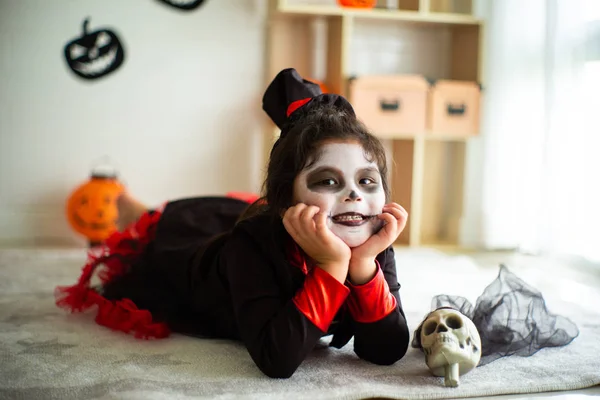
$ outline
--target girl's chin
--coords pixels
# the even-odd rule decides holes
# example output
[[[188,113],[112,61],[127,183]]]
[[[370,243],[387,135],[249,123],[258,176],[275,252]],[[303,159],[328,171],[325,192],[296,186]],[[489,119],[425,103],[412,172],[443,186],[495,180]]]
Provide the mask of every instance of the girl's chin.
[[[333,228],[331,229],[333,233],[345,242],[348,246],[352,248],[360,246],[368,240],[372,234],[371,229],[362,229],[356,232],[348,232],[347,229],[342,230]]]
[[[333,224],[330,226],[330,230],[347,244],[351,248],[357,247],[363,244],[383,226],[382,221],[376,220],[378,221],[370,221],[360,226],[352,227],[339,224]]]
[[[353,248],[358,247],[363,244],[367,241],[369,237],[366,237],[366,238],[359,240],[357,240],[353,238],[351,238],[347,240],[343,238],[341,239],[351,248]]]

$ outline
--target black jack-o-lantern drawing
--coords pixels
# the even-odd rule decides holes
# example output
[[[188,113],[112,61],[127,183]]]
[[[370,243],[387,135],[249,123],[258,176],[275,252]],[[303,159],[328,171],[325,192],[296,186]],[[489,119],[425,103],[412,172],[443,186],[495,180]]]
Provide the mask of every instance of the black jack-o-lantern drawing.
[[[204,1],[205,0],[157,0],[160,1],[166,4],[179,9],[181,10],[188,11],[192,10],[200,6]]]
[[[124,50],[120,40],[113,31],[106,29],[100,29],[92,32],[88,32],[89,19],[85,19],[83,23],[83,33],[81,37],[76,38],[68,43],[64,49],[64,55],[67,63],[71,70],[78,76],[85,79],[96,79],[104,76],[116,70],[122,63],[124,59]]]

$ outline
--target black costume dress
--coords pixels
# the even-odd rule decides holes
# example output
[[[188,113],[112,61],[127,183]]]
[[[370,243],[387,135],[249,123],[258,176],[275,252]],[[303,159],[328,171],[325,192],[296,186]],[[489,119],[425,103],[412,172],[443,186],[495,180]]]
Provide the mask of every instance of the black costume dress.
[[[235,223],[249,204],[240,200],[224,197],[203,197],[170,202],[162,209],[149,212],[123,233],[115,233],[101,250],[92,250],[79,282],[74,286],[56,288],[57,304],[72,311],[81,311],[98,305],[97,322],[111,328],[135,334],[139,337],[166,337],[170,331],[192,335],[242,340],[257,366],[267,375],[273,377],[290,377],[322,336],[333,335],[330,345],[341,349],[354,335],[354,351],[360,357],[376,364],[389,365],[402,358],[408,348],[409,332],[401,304],[393,249],[389,247],[377,256],[378,273],[371,281],[362,286],[343,285],[322,269],[308,264],[302,252],[285,230],[280,217],[262,213]],[[90,287],[90,279],[96,267],[102,267],[98,273],[103,285],[96,288]]]

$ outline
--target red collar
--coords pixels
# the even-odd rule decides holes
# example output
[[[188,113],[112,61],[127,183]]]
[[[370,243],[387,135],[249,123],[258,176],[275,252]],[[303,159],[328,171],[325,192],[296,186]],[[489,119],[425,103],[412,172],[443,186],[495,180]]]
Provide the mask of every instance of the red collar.
[[[309,269],[313,267],[307,262],[307,258],[301,248],[297,245],[293,239],[290,239],[286,244],[286,254],[291,265],[298,268],[306,275]]]

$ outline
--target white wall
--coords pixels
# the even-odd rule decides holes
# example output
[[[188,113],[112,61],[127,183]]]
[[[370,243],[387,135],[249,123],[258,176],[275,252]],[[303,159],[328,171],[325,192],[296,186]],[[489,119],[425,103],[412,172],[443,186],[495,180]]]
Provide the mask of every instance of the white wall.
[[[87,179],[90,169],[106,155],[117,168],[121,178],[135,195],[153,206],[172,198],[199,195],[222,194],[230,190],[258,191],[260,187],[262,136],[260,125],[264,120],[260,99],[264,90],[263,54],[266,0],[208,0],[197,10],[186,14],[170,8],[155,0],[0,0],[0,243],[84,243],[82,239],[71,231],[64,217],[64,203],[72,189]],[[407,59],[407,54],[433,54],[442,61],[448,54],[434,51],[435,45],[444,50],[447,36],[443,29],[427,33],[391,24],[376,26],[367,22],[356,26],[352,73],[377,72],[413,72],[426,68],[429,76],[444,76],[439,59]],[[83,82],[69,71],[63,59],[63,45],[81,33],[81,22],[90,16],[90,31],[105,26],[115,29],[125,46],[126,60],[120,69],[98,81]],[[463,243],[476,246],[480,243],[482,214],[481,196],[484,135],[469,143],[465,195],[466,203],[462,231]],[[490,44],[502,34],[490,24],[486,43]],[[478,14],[489,18],[489,9],[476,0]],[[488,75],[495,65],[488,61],[483,75]],[[324,65],[315,65],[317,78]],[[412,51],[427,46],[428,52]]]
[[[156,0],[0,0],[0,241],[81,241],[69,228],[64,217],[64,203],[71,190],[86,179],[94,163],[108,156],[131,191],[151,205],[182,196],[222,194],[230,190],[258,191],[260,183],[260,125],[263,117],[260,100],[264,89],[263,66],[265,3],[261,0],[209,0],[190,14],[171,9]],[[64,44],[81,33],[81,22],[90,16],[90,31],[104,26],[114,28],[124,43],[127,58],[120,69],[97,81],[81,81],[68,70],[62,55]]]

